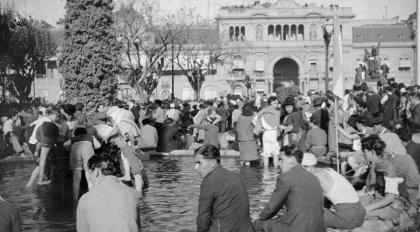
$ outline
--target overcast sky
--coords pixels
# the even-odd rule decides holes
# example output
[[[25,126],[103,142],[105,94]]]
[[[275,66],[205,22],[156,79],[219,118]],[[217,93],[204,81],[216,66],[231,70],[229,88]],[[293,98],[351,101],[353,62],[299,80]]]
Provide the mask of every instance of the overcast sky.
[[[380,19],[384,17],[387,8],[388,14],[388,18],[392,18],[396,16],[400,16],[400,19],[406,19],[410,14],[415,12],[416,8],[416,0],[296,0],[294,1],[301,5],[308,3],[314,2],[318,5],[323,5],[328,6],[333,3],[345,7],[352,7],[357,19]],[[43,19],[50,23],[54,23],[63,16],[64,12],[65,0],[0,0],[0,4],[4,5],[6,3],[12,4],[18,9],[35,18]],[[195,7],[199,13],[204,17],[207,17],[208,4],[211,19],[217,14],[217,10],[222,6],[233,5],[252,4],[255,0],[156,0],[164,11],[174,11],[183,7]],[[274,3],[278,0],[260,0],[261,3],[268,2]],[[131,1],[129,0],[121,0],[124,1]]]

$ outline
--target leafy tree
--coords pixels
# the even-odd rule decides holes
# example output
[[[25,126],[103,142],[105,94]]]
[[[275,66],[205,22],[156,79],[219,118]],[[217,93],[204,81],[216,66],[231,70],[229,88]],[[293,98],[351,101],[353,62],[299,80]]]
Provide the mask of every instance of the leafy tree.
[[[27,101],[31,90],[31,86],[36,76],[37,71],[42,70],[44,67],[46,60],[56,52],[56,46],[50,34],[46,28],[31,19],[27,19],[19,16],[11,9],[7,9],[2,13],[0,15],[0,26],[3,32],[0,43],[2,44],[0,51],[0,56],[3,64],[12,71],[13,74],[9,76],[8,90],[13,96],[22,101]]]
[[[121,50],[121,45],[117,40],[113,29],[114,21],[112,11],[114,7],[112,0],[67,0],[66,7],[66,13],[63,21],[61,22],[64,26],[64,39],[62,53],[62,63],[61,70],[64,80],[64,86],[65,96],[68,101],[72,103],[80,102],[84,104],[89,114],[100,104],[110,105],[117,93],[118,83],[117,76],[121,70],[120,58]]]
[[[233,61],[234,56],[245,52],[245,43],[232,45],[226,40],[226,36],[218,33],[217,29],[212,27],[196,13],[195,9],[186,9],[184,8],[176,13],[173,17],[175,20],[177,35],[174,40],[176,52],[173,58],[174,61],[187,78],[198,98],[203,84],[205,80],[206,75],[212,75],[216,65],[222,65],[227,64]]]

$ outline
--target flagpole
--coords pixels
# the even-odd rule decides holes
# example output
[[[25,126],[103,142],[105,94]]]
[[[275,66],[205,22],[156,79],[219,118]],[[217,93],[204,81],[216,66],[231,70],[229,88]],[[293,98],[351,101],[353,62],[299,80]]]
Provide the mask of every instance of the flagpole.
[[[339,132],[338,129],[339,124],[338,123],[338,111],[337,96],[334,96],[334,118],[336,127],[335,128],[335,135],[336,145],[337,163],[337,172],[340,173],[340,162],[339,149],[338,132]]]

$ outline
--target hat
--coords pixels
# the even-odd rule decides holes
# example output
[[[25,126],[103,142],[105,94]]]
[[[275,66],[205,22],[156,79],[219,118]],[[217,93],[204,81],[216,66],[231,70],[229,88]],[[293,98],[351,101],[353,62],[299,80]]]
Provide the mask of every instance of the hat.
[[[369,87],[367,91],[367,93],[373,93],[371,94],[375,93],[375,92],[372,87]]]
[[[301,164],[303,166],[313,166],[317,164],[317,160],[315,156],[316,155],[314,155],[310,153],[305,153],[304,152],[303,157]]]
[[[400,91],[402,95],[404,93],[407,92],[406,88],[401,88]]]
[[[322,99],[318,97],[316,98],[314,98],[313,101],[313,106],[317,107],[318,106],[322,105]]]
[[[175,104],[173,103],[171,103],[170,106],[170,108],[175,108]]]

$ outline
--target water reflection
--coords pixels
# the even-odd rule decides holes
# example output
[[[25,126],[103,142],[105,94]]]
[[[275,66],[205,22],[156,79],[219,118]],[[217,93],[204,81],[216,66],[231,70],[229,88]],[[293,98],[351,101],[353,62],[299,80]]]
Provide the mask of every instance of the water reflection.
[[[192,157],[165,158],[153,159],[145,163],[151,186],[145,191],[144,197],[140,203],[142,231],[153,232],[186,230],[195,231],[196,227],[195,223],[197,212],[199,192],[201,179],[194,167],[194,162]],[[31,163],[13,163],[9,164],[0,164],[0,194],[17,205],[21,215],[24,231],[75,231],[76,207],[72,202],[71,187],[71,178],[63,179],[51,185],[26,189],[24,187],[35,164]],[[261,210],[270,197],[275,187],[277,172],[271,169],[265,170],[259,166],[241,167],[237,159],[231,158],[222,160],[222,165],[229,170],[239,173],[247,189],[249,196],[251,213]]]

